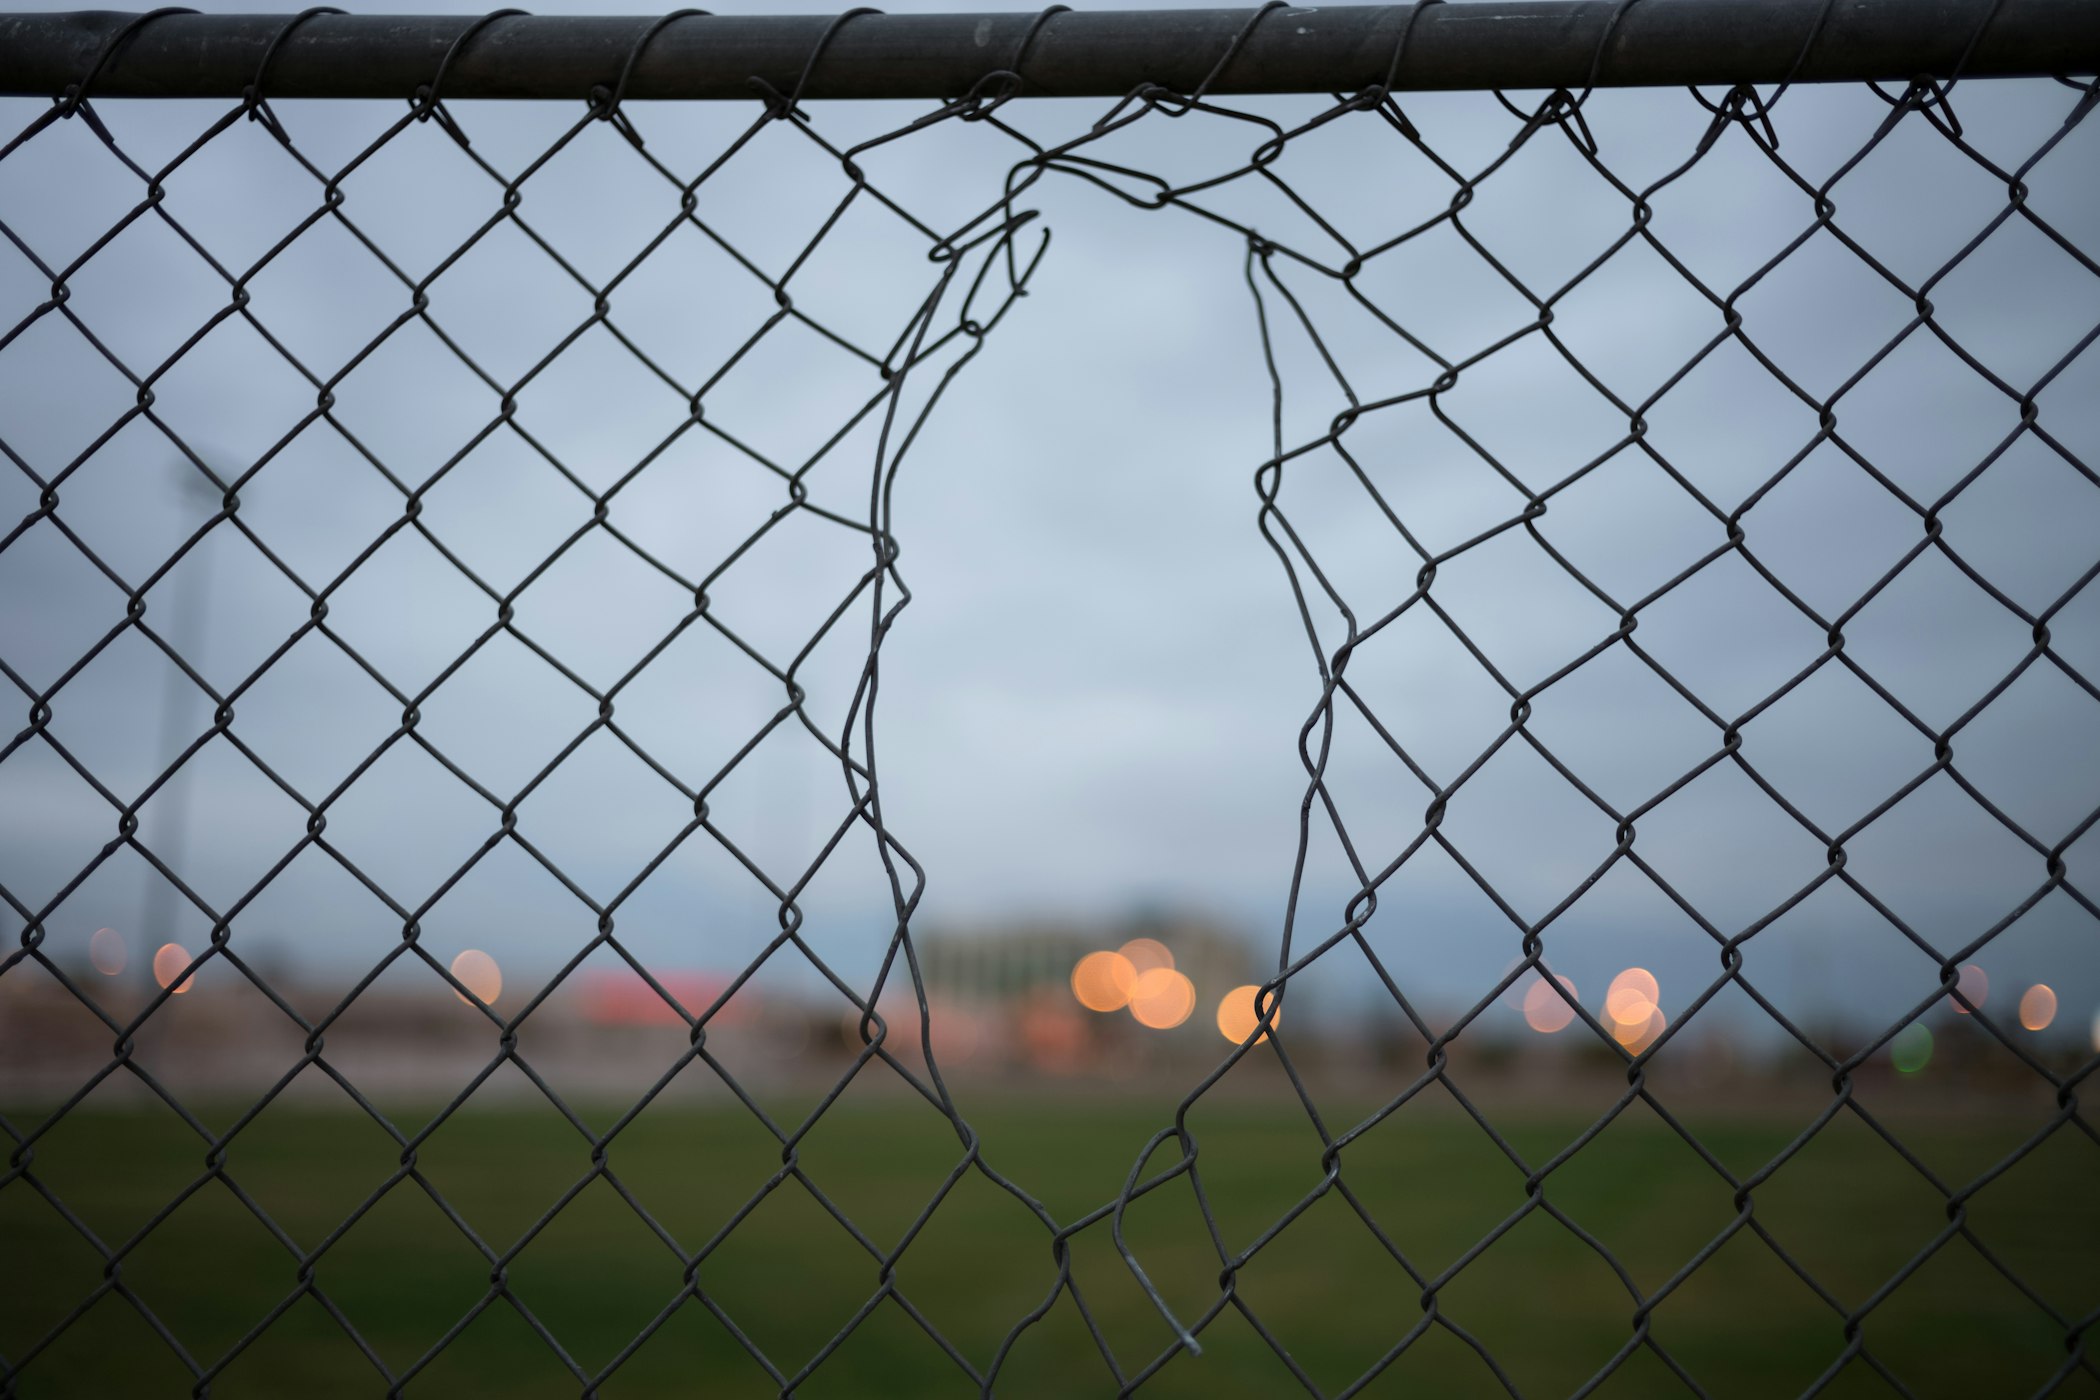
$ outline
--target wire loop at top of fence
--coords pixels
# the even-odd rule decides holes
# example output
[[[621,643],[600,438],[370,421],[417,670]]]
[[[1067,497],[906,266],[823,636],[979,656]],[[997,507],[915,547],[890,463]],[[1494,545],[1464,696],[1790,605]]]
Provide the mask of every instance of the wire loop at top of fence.
[[[1908,0],[1653,0],[1475,0],[1465,3],[1291,9],[1281,21],[1252,25],[1257,9],[894,15],[866,12],[832,34],[833,15],[693,15],[634,44],[651,17],[517,16],[476,36],[448,65],[446,56],[483,21],[467,15],[316,15],[287,32],[282,15],[125,14],[107,11],[0,15],[0,95],[60,92],[93,68],[98,96],[240,97],[267,55],[275,97],[392,97],[426,82],[442,63],[449,97],[573,98],[602,86],[638,99],[748,99],[753,79],[812,98],[955,98],[1024,49],[1029,59],[1017,96],[1120,96],[1148,83],[1181,92],[1237,93],[1455,89],[1574,90],[1581,87],[1882,80],[1909,82],[1923,76],[2055,76],[2100,71],[2100,7],[2083,0],[1954,0],[1927,6]],[[803,71],[821,44],[821,70]]]

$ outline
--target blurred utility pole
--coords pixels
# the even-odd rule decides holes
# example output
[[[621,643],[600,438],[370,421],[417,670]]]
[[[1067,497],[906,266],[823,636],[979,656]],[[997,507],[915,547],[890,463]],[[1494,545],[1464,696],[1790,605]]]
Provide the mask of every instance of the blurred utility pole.
[[[209,675],[202,663],[208,628],[211,564],[217,541],[208,532],[192,549],[188,558],[162,586],[173,585],[163,624],[156,629],[169,646],[199,672]],[[192,766],[187,764],[170,777],[152,803],[153,822],[141,824],[139,839],[168,867],[180,873],[187,850],[194,782]],[[167,665],[160,709],[159,772],[174,762],[197,734],[199,689],[179,667]],[[140,921],[138,965],[150,971],[154,950],[175,937],[178,912],[177,892],[167,879],[148,867]],[[223,494],[186,459],[177,458],[174,493],[179,511],[183,502],[200,504],[214,513],[222,506]]]

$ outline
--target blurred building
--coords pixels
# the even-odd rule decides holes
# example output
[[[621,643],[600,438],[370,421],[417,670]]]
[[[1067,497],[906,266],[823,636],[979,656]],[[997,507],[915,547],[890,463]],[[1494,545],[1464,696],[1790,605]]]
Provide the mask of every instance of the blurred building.
[[[1071,1002],[1070,983],[1076,964],[1089,953],[1115,949],[1143,938],[1162,944],[1172,956],[1172,964],[1194,984],[1199,1008],[1212,1005],[1230,989],[1259,980],[1249,946],[1243,936],[1200,917],[1152,917],[1112,924],[1026,923],[928,931],[915,939],[929,998],[964,1009],[988,1009],[1032,999],[1039,992],[1050,991]]]
[[[1055,1075],[1089,1072],[1129,1073],[1147,1064],[1160,1067],[1215,1049],[1217,1004],[1235,989],[1256,979],[1249,944],[1235,932],[1201,918],[1150,916],[1109,923],[1043,921],[928,930],[915,940],[935,1025],[935,1048],[944,1064],[980,1072],[1020,1071]]]

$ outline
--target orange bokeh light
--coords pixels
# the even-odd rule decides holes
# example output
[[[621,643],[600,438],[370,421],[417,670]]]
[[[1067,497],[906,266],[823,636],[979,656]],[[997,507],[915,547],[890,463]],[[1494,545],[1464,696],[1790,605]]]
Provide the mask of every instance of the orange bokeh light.
[[[501,993],[502,979],[499,967],[492,956],[478,949],[467,949],[458,954],[451,963],[451,974],[483,1005],[493,1005]]]
[[[189,964],[192,957],[179,945],[171,942],[163,945],[155,952],[152,962],[152,971],[157,984],[177,995],[185,993],[192,988],[194,976],[185,977],[177,984],[170,986]]]
[[[1256,1036],[1256,1044],[1268,1039],[1268,1032],[1263,1029],[1255,1006],[1260,987],[1250,984],[1234,988],[1220,999],[1216,1015],[1217,1028],[1225,1039],[1236,1044],[1243,1043],[1251,1036]],[[1271,1015],[1270,1026],[1280,1025],[1280,1011]]]
[[[1555,979],[1566,994],[1566,1000],[1543,978],[1534,981],[1524,994],[1523,1011],[1527,1024],[1535,1031],[1546,1034],[1557,1033],[1574,1020],[1575,1014],[1571,1001],[1576,995],[1575,984],[1568,978],[1556,975]]]
[[[1637,1032],[1646,1026],[1658,1010],[1659,986],[1656,978],[1646,970],[1638,967],[1629,967],[1615,977],[1608,988],[1605,1005],[1608,1016],[1618,1026]],[[1622,1036],[1621,1043],[1628,1043]]]
[[[2057,1011],[2057,998],[2052,988],[2045,984],[2035,984],[2027,989],[2021,998],[2018,1012],[2021,1025],[2029,1031],[2038,1032],[2047,1028],[2054,1021]]]
[[[1974,963],[1963,965],[1958,972],[1957,989],[1970,1005],[1979,1008],[1984,1006],[1988,991],[1988,979],[1983,969]],[[1969,1007],[1950,995],[1949,1004],[1958,1014],[1968,1014]]]
[[[1630,1053],[1638,1054],[1654,1043],[1668,1025],[1662,1011],[1651,1006],[1650,1014],[1645,1021],[1631,1024],[1614,1016],[1612,1028],[1614,1039]]]
[[[106,927],[95,930],[90,939],[89,948],[90,962],[97,971],[107,976],[115,976],[122,972],[127,962],[127,947],[123,935],[113,928]]]
[[[1118,951],[1120,956],[1126,959],[1136,974],[1140,974],[1157,969],[1173,970],[1177,964],[1170,950],[1158,940],[1142,936],[1127,942]]]
[[[1139,975],[1127,957],[1117,952],[1097,951],[1083,956],[1074,967],[1070,983],[1075,997],[1087,1010],[1104,1013],[1119,1010],[1129,1003],[1133,987]]]
[[[1153,1029],[1171,1029],[1185,1022],[1196,1005],[1196,991],[1189,978],[1170,967],[1157,967],[1139,974],[1132,986],[1129,1001],[1130,1012],[1141,1024]]]

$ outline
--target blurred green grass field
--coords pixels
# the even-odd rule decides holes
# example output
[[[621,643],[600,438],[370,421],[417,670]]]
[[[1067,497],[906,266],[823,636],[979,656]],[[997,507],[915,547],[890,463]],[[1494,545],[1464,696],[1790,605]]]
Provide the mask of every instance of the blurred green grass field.
[[[1631,1337],[1635,1304],[1614,1270],[1559,1221],[1533,1211],[1440,1289],[1438,1311],[1492,1352],[1522,1396],[1571,1395]],[[1946,1199],[1848,1113],[1755,1191],[1755,1216],[1843,1308],[1868,1300],[1947,1225]],[[1874,1307],[1862,1329],[1868,1351],[1919,1397],[2035,1395],[2065,1361],[2065,1330],[1958,1237]],[[1241,1270],[1239,1294],[1325,1394],[1346,1389],[1421,1318],[1420,1290],[1337,1195],[1328,1195]],[[1746,1230],[1735,1235],[1653,1311],[1652,1335],[1712,1397],[1800,1395],[1846,1348],[1842,1317]],[[586,1374],[598,1375],[680,1292],[683,1265],[603,1180],[594,1180],[508,1263],[507,1285]],[[877,1261],[791,1179],[735,1227],[697,1273],[708,1295],[784,1372],[798,1371],[877,1287]],[[1639,1105],[1550,1176],[1545,1199],[1613,1252],[1636,1288],[1656,1290],[1736,1218],[1729,1188],[1660,1119]],[[403,1181],[319,1256],[319,1286],[396,1374],[411,1367],[487,1294],[491,1266],[414,1181]],[[1462,1114],[1424,1108],[1400,1113],[1347,1150],[1343,1180],[1424,1273],[1444,1272],[1525,1200],[1523,1174]],[[124,1257],[120,1279],[204,1365],[219,1358],[296,1288],[299,1264],[222,1182],[208,1180]],[[948,1197],[896,1266],[899,1291],[978,1368],[1055,1280],[1047,1230],[1013,1200],[973,1173]],[[2057,1133],[1967,1202],[1970,1229],[2057,1313],[2076,1320],[2100,1305],[2100,1149],[2074,1127]],[[687,1251],[701,1247],[779,1166],[780,1147],[736,1104],[654,1107],[614,1139],[611,1170]],[[429,1137],[418,1168],[490,1248],[506,1252],[591,1166],[584,1139],[548,1109],[468,1108]],[[37,1142],[31,1171],[105,1242],[124,1242],[203,1172],[203,1143],[169,1113],[83,1106]],[[228,1173],[304,1249],[319,1245],[396,1167],[398,1149],[356,1114],[277,1104],[233,1140]],[[1167,1120],[1155,1105],[987,1092],[964,1097],[994,1163],[1068,1220],[1114,1197],[1138,1147]],[[960,1153],[952,1130],[923,1103],[900,1098],[841,1103],[803,1142],[801,1167],[883,1248],[902,1237]],[[1319,1143],[1300,1111],[1281,1103],[1203,1105],[1193,1119],[1209,1201],[1228,1249],[1243,1249],[1319,1179]],[[0,1188],[0,1354],[15,1360],[101,1282],[100,1259],[27,1179]],[[15,1377],[22,1400],[190,1395],[195,1381],[132,1306],[108,1294]],[[380,1396],[385,1381],[310,1296],[293,1304],[211,1383],[212,1397]],[[688,1301],[603,1381],[603,1397],[772,1395],[778,1387],[706,1308]],[[506,1301],[473,1319],[405,1389],[422,1396],[577,1396],[584,1387]],[[895,1302],[884,1301],[797,1391],[807,1397],[968,1395],[976,1388]],[[1185,1180],[1132,1205],[1125,1238],[1184,1321],[1217,1298],[1218,1257]],[[1141,1394],[1196,1397],[1305,1393],[1244,1319],[1230,1308],[1202,1333],[1203,1355],[1176,1357]],[[1067,1297],[1013,1348],[996,1393],[1034,1398],[1115,1393],[1107,1368]],[[1143,1368],[1171,1339],[1098,1225],[1074,1239],[1073,1272],[1126,1375]],[[1944,1183],[1973,1182],[2035,1129],[2033,1118],[1896,1120],[1905,1142]],[[1508,1393],[1456,1334],[1434,1326],[1363,1393],[1464,1398]],[[1755,1172],[1806,1125],[1777,1112],[1759,1121],[1693,1118],[1700,1141],[1734,1172]],[[1584,1124],[1535,1112],[1496,1119],[1526,1161],[1548,1161]],[[1595,1392],[1608,1398],[1694,1394],[1644,1349]],[[1897,1394],[1858,1361],[1824,1395]],[[2079,1369],[2054,1394],[2100,1398],[2100,1380]]]

